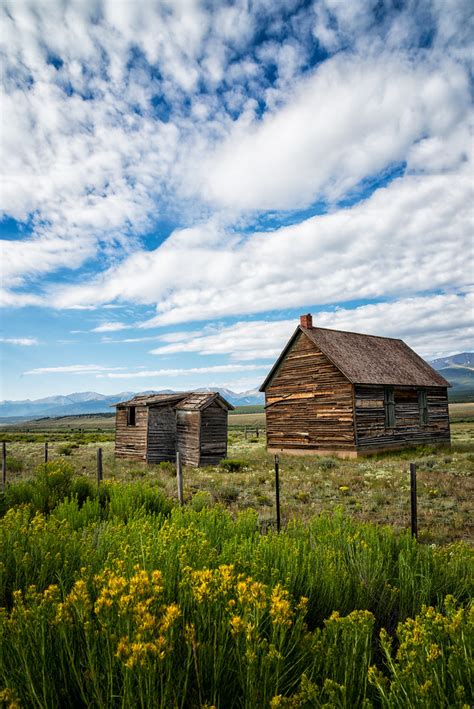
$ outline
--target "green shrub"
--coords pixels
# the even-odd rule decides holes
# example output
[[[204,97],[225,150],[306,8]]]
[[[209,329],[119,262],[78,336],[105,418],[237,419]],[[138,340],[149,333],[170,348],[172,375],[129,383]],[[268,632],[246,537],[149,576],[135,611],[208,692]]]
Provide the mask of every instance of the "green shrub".
[[[238,487],[234,485],[230,484],[225,484],[220,487],[214,492],[215,497],[219,502],[226,503],[231,503],[237,500],[239,496],[240,491]]]
[[[126,521],[137,512],[154,515],[169,515],[172,508],[172,504],[170,500],[165,497],[163,493],[157,486],[145,485],[140,482],[133,482],[126,484],[101,485],[101,489],[107,490],[109,496],[108,505],[108,511],[110,515],[114,515],[125,521]]]
[[[247,462],[243,460],[235,459],[224,459],[220,461],[219,466],[223,468],[229,472],[238,472],[247,466]]]
[[[46,464],[42,464],[36,469],[32,484],[34,492],[33,497],[33,504],[36,510],[45,513],[49,512],[60,502],[71,495],[72,487],[72,481],[74,472],[72,466],[64,461],[60,460],[55,460]]]
[[[206,491],[199,491],[192,497],[191,502],[191,507],[194,511],[199,512],[210,507],[211,507],[213,501],[212,497],[210,493]]]
[[[317,466],[322,469],[325,470],[333,469],[337,467],[337,463],[333,458],[329,457],[322,457],[317,459]]]
[[[170,477],[176,477],[176,466],[174,462],[168,461],[161,461],[157,466],[157,471],[166,475]]]
[[[80,508],[88,498],[91,500],[97,497],[97,486],[88,478],[82,475],[74,478],[71,487],[71,496],[76,497]]]
[[[9,472],[21,472],[23,469],[23,461],[19,459],[10,456],[6,456],[6,460],[7,476]]]
[[[72,452],[72,446],[70,445],[63,445],[58,448],[58,451],[59,455],[70,456]],[[77,445],[74,447],[78,447]]]

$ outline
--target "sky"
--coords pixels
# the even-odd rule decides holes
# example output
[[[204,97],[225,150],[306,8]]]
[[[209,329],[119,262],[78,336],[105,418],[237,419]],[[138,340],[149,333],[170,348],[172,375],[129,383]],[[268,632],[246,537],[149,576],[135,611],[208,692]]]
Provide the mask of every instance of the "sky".
[[[401,338],[427,359],[472,349],[474,341],[472,115],[472,66],[473,14],[470,0],[235,0],[0,0],[1,113],[0,117],[1,357],[1,399],[30,399],[79,391],[115,392],[224,386],[239,392],[259,386],[304,313],[312,312],[314,325]]]

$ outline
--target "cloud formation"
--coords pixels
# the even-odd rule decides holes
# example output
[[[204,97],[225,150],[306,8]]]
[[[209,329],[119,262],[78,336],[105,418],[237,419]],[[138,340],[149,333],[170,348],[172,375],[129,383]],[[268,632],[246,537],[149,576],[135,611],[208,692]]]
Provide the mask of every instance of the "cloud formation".
[[[474,338],[474,325],[472,317],[474,310],[474,290],[462,295],[450,294],[408,298],[392,302],[370,304],[351,309],[339,308],[333,311],[321,311],[313,314],[313,326],[354,331],[369,334],[405,339],[409,345],[425,357],[435,357],[440,353],[452,353],[469,349]],[[271,321],[265,320],[241,321],[229,326],[216,327],[214,331],[200,336],[190,336],[184,332],[170,342],[166,335],[160,339],[165,343],[150,351],[157,356],[183,353],[195,353],[201,355],[228,355],[231,359],[239,361],[277,358],[299,322],[293,319]]]
[[[0,342],[7,344],[17,345],[22,346],[31,346],[39,344],[39,340],[37,338],[25,337],[0,337]]]
[[[32,5],[5,0],[0,15],[0,32],[5,70],[2,92],[3,213],[28,225],[26,238],[2,241],[4,302],[8,306],[46,303],[49,295],[24,290],[34,280],[65,268],[75,271],[93,260],[106,281],[122,263],[124,271],[148,265],[158,277],[171,264],[175,281],[180,269],[165,251],[143,251],[140,241],[161,216],[177,215],[191,227],[197,224],[190,247],[197,246],[198,268],[203,269],[210,233],[216,247],[214,272],[228,271],[230,234],[257,211],[298,209],[320,199],[333,203],[367,180],[399,163],[416,173],[459,172],[468,150],[469,102],[469,4],[462,0],[410,3],[396,10],[388,6],[376,15],[371,4],[359,1],[349,4],[325,0],[302,7],[285,0],[271,7],[261,2],[212,8],[197,0],[168,3],[100,1],[93,3],[36,0]],[[143,288],[123,289],[123,299],[142,303],[160,299],[165,286],[152,295],[146,278]],[[78,289],[75,304],[66,296],[59,299],[59,307],[82,307],[89,299],[88,289]],[[212,301],[207,317],[215,317],[220,288],[203,296],[202,304]],[[118,297],[112,285],[110,298]]]

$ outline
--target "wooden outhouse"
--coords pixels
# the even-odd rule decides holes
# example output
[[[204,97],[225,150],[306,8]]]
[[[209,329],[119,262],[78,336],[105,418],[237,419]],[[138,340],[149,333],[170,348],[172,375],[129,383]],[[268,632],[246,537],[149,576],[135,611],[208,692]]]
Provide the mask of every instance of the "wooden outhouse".
[[[227,455],[227,427],[228,411],[234,407],[216,392],[182,392],[172,394],[138,395],[130,400],[116,404],[116,423],[115,452],[116,456],[138,459],[151,463],[174,460],[178,450],[183,464],[195,466],[216,464]]]
[[[316,455],[336,455],[347,457],[429,443],[450,444],[450,432],[447,391],[449,383],[401,340],[322,328],[313,327],[311,315],[303,315],[299,325],[260,388],[265,394],[266,406],[267,446],[269,451]]]

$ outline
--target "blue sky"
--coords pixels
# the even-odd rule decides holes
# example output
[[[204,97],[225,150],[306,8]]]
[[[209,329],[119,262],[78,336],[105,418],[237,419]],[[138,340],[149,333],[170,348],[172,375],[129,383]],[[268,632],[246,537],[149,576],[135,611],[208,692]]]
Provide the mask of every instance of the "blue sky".
[[[473,348],[471,69],[473,22],[470,3],[463,0],[396,1],[342,0],[233,2],[77,0],[0,1],[0,50],[2,77],[0,224],[2,256],[1,399],[22,399],[87,390],[109,393],[132,390],[225,386],[240,392],[258,386],[295,327],[300,313],[313,312],[314,324],[402,338],[427,358]]]

